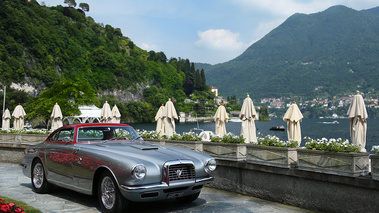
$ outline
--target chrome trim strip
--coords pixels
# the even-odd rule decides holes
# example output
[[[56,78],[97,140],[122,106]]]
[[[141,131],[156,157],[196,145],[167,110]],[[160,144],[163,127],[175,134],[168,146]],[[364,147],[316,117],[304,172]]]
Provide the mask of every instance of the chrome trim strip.
[[[140,186],[132,186],[120,185],[120,187],[124,190],[129,191],[146,190],[155,189],[168,188],[169,186],[169,185],[165,183],[161,183],[159,184],[155,184]],[[198,183],[210,182],[214,180],[214,177],[208,177],[206,178],[199,178],[195,180],[197,181],[192,184],[195,185]],[[178,183],[178,186],[182,185],[184,183]],[[174,184],[173,184],[174,186],[176,185]],[[186,182],[189,183],[191,182]],[[184,184],[185,186],[185,183]]]
[[[196,183],[210,182],[214,180],[214,177],[208,177],[206,178],[200,178],[196,179]]]
[[[141,190],[152,189],[161,188],[165,188],[169,186],[165,183],[160,183],[162,184],[154,184],[142,186],[131,186],[121,185],[120,187],[125,190],[130,191]]]

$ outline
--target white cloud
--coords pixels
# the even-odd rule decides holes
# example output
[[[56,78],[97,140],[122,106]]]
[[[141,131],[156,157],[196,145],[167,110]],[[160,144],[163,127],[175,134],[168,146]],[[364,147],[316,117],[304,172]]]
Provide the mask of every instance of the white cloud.
[[[160,51],[160,50],[157,46],[153,44],[154,45],[145,44],[147,43],[143,43],[140,45],[140,49],[141,48],[148,51],[152,50],[156,52]]]
[[[194,43],[198,46],[199,46],[211,49],[220,50],[237,50],[243,48],[247,47],[245,46],[247,45],[242,42],[238,41],[239,35],[239,33],[234,33],[228,30],[222,29],[212,29],[205,31],[201,32],[200,30],[198,33],[199,38],[200,36],[200,40],[199,40]]]

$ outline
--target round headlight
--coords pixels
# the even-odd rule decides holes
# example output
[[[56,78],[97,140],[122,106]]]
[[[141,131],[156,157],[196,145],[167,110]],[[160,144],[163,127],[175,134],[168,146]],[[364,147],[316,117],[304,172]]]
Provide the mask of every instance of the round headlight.
[[[216,160],[212,158],[213,159],[209,159],[206,163],[205,166],[205,170],[207,173],[211,173],[212,172],[216,169],[217,165]]]
[[[138,164],[134,166],[131,171],[131,175],[134,179],[139,180],[143,179],[145,177],[146,173],[146,167],[142,164]]]

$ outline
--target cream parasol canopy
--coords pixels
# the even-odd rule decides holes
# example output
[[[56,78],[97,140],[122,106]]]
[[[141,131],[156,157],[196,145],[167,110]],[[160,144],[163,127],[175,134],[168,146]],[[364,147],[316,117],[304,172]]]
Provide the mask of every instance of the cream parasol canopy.
[[[164,120],[163,115],[164,107],[163,103],[158,110],[158,112],[156,114],[155,119],[157,122],[156,129],[156,133],[160,135],[161,137],[164,133]]]
[[[51,122],[52,120],[51,126],[51,130],[53,131],[63,126],[62,118],[63,120],[63,118],[61,110],[57,102],[54,106],[50,118],[51,116]]]
[[[240,116],[239,116],[242,121],[241,131],[241,135],[243,135],[245,139],[245,143],[249,143],[252,142],[257,143],[256,131],[255,120],[259,120],[258,114],[257,114],[252,100],[248,94],[246,98],[245,98],[241,109]]]
[[[367,120],[368,116],[364,101],[362,95],[359,94],[359,91],[357,91],[353,98],[352,102],[348,110],[347,114],[350,121],[350,134],[352,142],[352,144],[356,145],[361,147],[360,153],[361,152],[366,152],[365,145],[366,147]]]
[[[297,105],[295,101],[293,101],[292,105],[289,107],[285,114],[283,118],[283,120],[287,122],[287,129],[288,141],[296,141],[298,142],[298,146],[300,146],[301,140],[301,130],[300,123],[302,120],[303,116]]]
[[[10,112],[8,109],[8,107],[4,112],[4,113],[2,117],[3,118],[2,123],[2,129],[5,130],[9,129],[10,127],[10,121],[11,117]]]
[[[221,103],[221,104],[218,108],[214,117],[215,121],[215,134],[219,136],[222,136],[226,134],[226,131],[225,122],[228,122],[229,117],[228,116],[225,108],[223,105],[223,103]]]
[[[116,107],[116,103],[112,109],[112,123],[120,123],[121,119],[121,115],[117,106]]]
[[[174,134],[175,130],[175,120],[173,119],[178,119],[177,113],[173,103],[172,102],[170,98],[166,103],[162,114],[162,118],[164,118],[164,131],[167,136],[171,136]]]
[[[24,119],[26,114],[21,104],[19,103],[15,108],[11,116],[15,118],[13,128],[16,130],[20,130],[24,128]]]
[[[111,123],[112,121],[112,112],[110,106],[106,100],[101,110],[100,121],[100,122],[105,123]]]

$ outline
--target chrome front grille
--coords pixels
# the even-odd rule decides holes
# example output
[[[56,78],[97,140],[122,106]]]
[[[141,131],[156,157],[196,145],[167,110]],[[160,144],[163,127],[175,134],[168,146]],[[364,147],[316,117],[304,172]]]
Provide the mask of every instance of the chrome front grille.
[[[164,165],[163,182],[165,182],[169,184],[170,182],[181,181],[190,181],[195,180],[196,175],[195,173],[195,169],[193,163],[190,161],[184,161],[186,162],[180,161],[171,161],[173,162],[168,162]]]
[[[169,167],[168,174],[168,179],[171,183],[173,181],[186,180],[191,180],[195,178],[195,173],[194,166],[191,164],[175,164],[177,165],[172,165]]]

